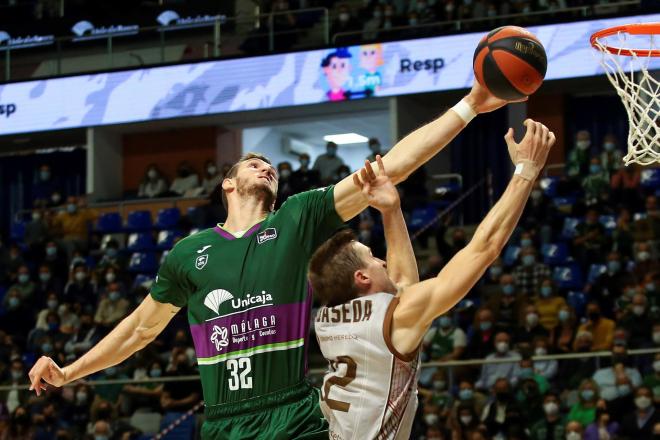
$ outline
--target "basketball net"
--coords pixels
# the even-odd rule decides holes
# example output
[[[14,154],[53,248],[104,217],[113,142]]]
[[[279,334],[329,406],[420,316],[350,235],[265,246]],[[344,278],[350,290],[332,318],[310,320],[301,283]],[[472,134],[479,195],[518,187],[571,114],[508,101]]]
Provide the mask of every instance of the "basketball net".
[[[625,32],[619,32],[608,37],[597,37],[592,45],[601,52],[600,64],[602,65],[609,80],[616,90],[626,109],[629,121],[628,144],[628,153],[623,159],[626,165],[633,163],[648,165],[660,161],[660,131],[658,127],[658,121],[660,114],[660,104],[658,100],[660,93],[660,82],[652,76],[654,71],[649,72],[649,63],[653,59],[652,51],[657,49],[658,36],[650,34],[650,50],[646,56],[642,56],[631,47],[628,36]],[[608,38],[619,41],[608,42]],[[607,47],[614,46],[614,51]]]

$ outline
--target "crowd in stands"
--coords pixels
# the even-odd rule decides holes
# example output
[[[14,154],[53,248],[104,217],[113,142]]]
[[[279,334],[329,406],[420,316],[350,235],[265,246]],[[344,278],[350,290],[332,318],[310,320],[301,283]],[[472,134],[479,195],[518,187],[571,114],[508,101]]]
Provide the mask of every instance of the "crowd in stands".
[[[564,174],[538,179],[511,243],[460,305],[436,321],[423,342],[423,361],[449,361],[466,359],[511,360],[507,362],[448,368],[424,368],[420,377],[420,406],[412,438],[428,439],[652,439],[660,435],[660,355],[633,356],[629,350],[660,347],[660,277],[657,245],[660,238],[660,209],[653,189],[643,187],[640,168],[622,166],[619,141],[610,134],[593,146],[589,132],[580,130],[568,152]],[[71,388],[51,389],[40,397],[11,386],[26,383],[27,371],[39,355],[51,356],[61,365],[71,363],[104,336],[148,294],[155,267],[144,273],[133,267],[134,257],[124,234],[100,235],[93,226],[99,217],[82,197],[62,194],[47,164],[38,169],[35,205],[21,240],[0,242],[0,385],[10,386],[0,392],[0,439],[139,439],[139,430],[127,422],[135,412],[177,414],[192,408],[202,399],[198,381],[92,386],[84,381]],[[134,379],[195,374],[195,353],[181,313],[158,340],[122,364],[99,373],[90,379]],[[169,185],[155,164],[148,167],[140,187],[140,197],[209,194],[218,209],[199,225],[192,218],[181,222],[174,243],[191,227],[203,227],[223,220],[218,184],[229,166],[209,160],[201,178],[186,161],[180,164],[176,177]],[[278,205],[295,193],[333,183],[350,174],[337,145],[330,142],[315,160],[302,153],[297,170],[290,161],[277,164],[279,179]],[[415,247],[426,257],[420,260],[421,278],[435,277],[447,261],[469,241],[469,230],[448,220],[415,239]],[[379,216],[369,209],[350,223],[360,239],[382,257],[385,251]],[[401,186],[407,219],[424,200],[425,179],[422,169]],[[377,139],[369,140],[369,160],[384,152]],[[585,355],[557,361],[539,356],[577,353]],[[612,356],[590,357],[587,353],[611,350]]]

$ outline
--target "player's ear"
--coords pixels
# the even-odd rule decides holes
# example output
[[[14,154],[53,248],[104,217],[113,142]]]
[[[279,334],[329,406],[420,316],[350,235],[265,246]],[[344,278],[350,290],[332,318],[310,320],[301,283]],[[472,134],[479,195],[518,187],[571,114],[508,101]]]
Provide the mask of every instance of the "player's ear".
[[[224,178],[222,184],[222,189],[226,192],[233,191],[235,188],[235,183],[233,179],[229,178]]]
[[[354,272],[354,282],[359,291],[368,290],[371,284],[371,280],[368,274],[361,269],[359,269]]]

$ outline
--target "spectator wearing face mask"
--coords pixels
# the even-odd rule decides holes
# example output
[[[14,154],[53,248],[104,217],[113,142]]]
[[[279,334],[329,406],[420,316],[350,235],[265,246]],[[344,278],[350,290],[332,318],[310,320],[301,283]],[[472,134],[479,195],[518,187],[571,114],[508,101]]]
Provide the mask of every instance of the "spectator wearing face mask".
[[[63,248],[67,251],[67,255],[71,258],[75,251],[86,251],[88,244],[88,232],[91,226],[97,217],[97,213],[93,210],[87,208],[85,199],[83,197],[77,198],[73,196],[68,196],[65,211],[59,213],[55,218],[53,224],[54,234],[61,237],[60,241]]]
[[[29,269],[27,265],[23,265],[18,268],[16,279],[16,282],[10,286],[10,289],[15,290],[19,292],[21,300],[25,302],[29,302],[33,300],[36,288],[36,284],[32,281]]]
[[[548,197],[545,194],[540,184],[541,180],[539,179],[535,183],[531,193],[530,198],[525,206],[521,219],[520,225],[525,229],[532,229],[544,224],[552,224],[554,219],[554,211]]]
[[[577,421],[570,421],[566,424],[565,429],[566,435],[565,440],[583,440],[583,433],[584,429],[583,428],[584,425]]]
[[[606,403],[606,407],[612,415],[612,421],[620,422],[622,418],[629,410],[629,409],[634,407],[634,387],[630,378],[624,374],[618,373],[615,380],[617,396]],[[598,420],[598,413],[597,415],[596,423]]]
[[[643,348],[648,344],[648,335],[652,333],[653,322],[658,318],[650,313],[647,298],[644,294],[638,293],[633,296],[631,304],[627,308],[620,322],[621,326],[625,329],[628,335],[628,346],[632,349]]]
[[[31,417],[26,407],[18,406],[13,412],[10,418],[8,426],[4,430],[0,432],[0,440],[30,440],[34,439],[35,433],[35,426],[31,422]]]
[[[362,29],[362,37],[363,41],[371,41],[375,40],[378,36],[378,31],[383,25],[384,20],[383,13],[383,9],[382,5],[377,5],[370,9],[365,8],[363,12],[364,17],[362,21],[364,23]],[[366,15],[370,13],[370,16]]]
[[[439,369],[435,371],[427,385],[419,388],[423,401],[424,405],[434,405],[437,409],[437,413],[441,420],[447,420],[450,414],[453,402],[453,398],[447,389],[447,377],[444,369]]]
[[[559,323],[559,319],[558,318],[560,310],[567,305],[564,298],[556,294],[556,290],[553,282],[551,278],[546,278],[542,280],[533,303],[537,310],[539,317],[539,322],[541,326],[549,332],[552,332]]]
[[[610,175],[612,175],[622,168],[623,160],[623,153],[617,146],[617,139],[615,135],[611,134],[607,134],[603,140],[603,148],[600,157],[600,161],[605,171]]]
[[[187,411],[199,402],[202,397],[202,395],[199,389],[200,386],[199,382],[166,382],[164,386],[161,398],[161,408],[166,411]],[[181,376],[195,374],[194,370],[188,365],[188,357],[184,352],[180,352],[175,357],[170,369],[167,372],[166,376]]]
[[[637,210],[639,207],[641,195],[640,191],[641,175],[640,169],[636,165],[632,164],[624,167],[620,167],[616,172],[613,172],[610,181],[610,186],[612,193],[612,198],[613,202],[623,204],[632,210]]]
[[[49,240],[45,246],[43,258],[39,262],[40,265],[44,265],[48,267],[53,277],[59,280],[60,283],[65,282],[68,278],[68,268],[67,259],[54,240]]]
[[[515,429],[521,420],[520,409],[517,404],[512,393],[510,381],[503,377],[496,380],[492,386],[492,395],[490,403],[484,409],[481,419],[486,428],[489,438],[497,436],[506,438],[509,430]]]
[[[590,160],[589,173],[582,181],[582,186],[584,190],[587,205],[592,205],[597,203],[601,194],[608,191],[609,187],[609,175],[604,169],[598,157],[592,157]]]
[[[35,181],[32,190],[32,196],[35,206],[42,206],[48,203],[54,193],[60,191],[60,185],[57,178],[53,174],[49,164],[41,164],[36,172]]]
[[[524,301],[523,296],[517,290],[515,285],[513,275],[505,273],[500,278],[500,291],[492,296],[488,300],[487,305],[493,312],[495,319],[494,323],[497,330],[512,332],[515,330],[519,322]]]
[[[32,211],[31,218],[25,226],[25,231],[23,241],[28,246],[31,259],[36,257],[42,250],[50,234],[50,230],[47,218],[45,216],[46,211],[42,209],[36,209]]]
[[[617,386],[618,376],[625,376],[630,380],[630,384],[634,387],[641,385],[642,381],[641,375],[637,369],[631,366],[625,346],[619,345],[615,345],[612,349],[612,366],[600,369],[595,372],[593,376],[594,381],[598,384],[602,398],[607,401],[611,401],[620,396],[626,394],[626,388],[619,389]],[[631,389],[628,386],[628,391]]]
[[[34,313],[29,304],[22,300],[20,291],[14,288],[10,288],[3,299],[3,306],[5,309],[5,313],[0,320],[0,328],[16,336],[19,340],[23,340],[34,324]]]
[[[504,332],[499,332],[495,337],[494,345],[495,351],[487,356],[485,360],[498,359],[511,359],[513,363],[502,363],[484,364],[479,379],[475,384],[476,389],[488,389],[492,387],[499,378],[505,378],[513,385],[517,384],[518,378],[516,375],[517,369],[517,362],[521,358],[520,354],[510,349],[511,343],[511,338],[509,334]]]
[[[217,165],[214,160],[208,159],[204,167],[204,176],[201,185],[202,190],[201,194],[207,195],[212,193],[216,188],[222,179],[222,175],[218,171]]]
[[[352,15],[349,6],[346,4],[341,4],[338,8],[337,12],[336,17],[331,26],[331,34],[343,33],[344,32],[351,32],[359,30],[359,24]]]
[[[573,241],[573,252],[575,257],[581,264],[584,270],[587,270],[590,264],[602,262],[605,255],[609,249],[609,240],[605,232],[604,226],[599,221],[599,211],[593,207],[587,210],[585,222],[578,225],[576,229],[576,235]]]
[[[320,187],[320,175],[318,171],[310,168],[310,158],[308,154],[304,153],[299,156],[300,166],[298,170],[294,171],[291,176],[292,189],[294,193],[297,193]]]
[[[541,262],[537,262],[537,257],[535,249],[530,245],[522,248],[520,259],[521,264],[515,267],[513,271],[513,275],[517,288],[519,292],[530,297],[538,292],[542,280],[550,278],[551,274],[549,267]]]
[[[526,306],[525,305],[523,317],[518,328],[515,333],[515,342],[522,350],[523,348],[527,349],[531,348],[531,345],[535,338],[542,337],[548,337],[549,333],[544,327],[540,325],[540,320],[538,311],[534,305],[531,304]]]
[[[288,198],[288,197],[294,194],[294,188],[292,182],[292,168],[291,164],[287,161],[278,164],[277,166],[279,179],[278,182],[278,191],[275,208],[279,208]]]
[[[476,318],[470,334],[466,358],[485,358],[492,350],[495,333],[494,320],[493,312],[487,307],[483,307],[476,314]]]
[[[447,361],[460,359],[464,353],[467,343],[466,335],[461,328],[454,325],[451,314],[447,314],[440,316],[426,334],[423,341],[424,350],[427,355],[429,360]]]
[[[154,198],[164,196],[168,190],[166,181],[156,164],[150,164],[147,168],[144,176],[138,190],[138,197],[145,198]]]
[[[592,350],[595,351],[609,350],[612,346],[615,324],[612,320],[602,316],[600,305],[596,302],[592,301],[587,306],[587,316],[588,320],[578,328],[578,333],[582,332],[582,331],[591,333],[593,339]],[[577,345],[573,347],[577,352]]]
[[[86,352],[100,340],[102,333],[94,322],[92,313],[87,312],[83,312],[79,319],[79,324],[66,342],[64,347],[64,351],[69,358],[73,359],[77,358]]]
[[[27,374],[22,360],[18,358],[10,362],[8,375],[6,380],[0,382],[3,387],[12,386],[12,389],[0,391],[0,400],[11,414],[13,412],[18,408],[23,405],[27,404],[30,396],[24,389],[19,390],[16,386],[24,384],[27,380]]]
[[[111,440],[113,432],[109,423],[103,420],[99,420],[94,424],[92,434],[94,440]]]
[[[49,313],[57,313],[59,302],[57,294],[51,291],[47,296],[46,307],[38,313],[35,328],[44,331],[48,330],[47,317]]]
[[[337,145],[333,142],[328,142],[326,145],[326,153],[319,155],[314,163],[313,169],[319,172],[321,183],[326,185],[333,183],[333,179],[335,179],[339,169],[344,163],[342,159],[337,156]]]
[[[567,174],[572,177],[578,177],[587,175],[589,171],[589,167],[590,155],[589,151],[591,144],[591,137],[588,131],[582,130],[577,132],[574,147],[569,153],[567,161]]]
[[[656,424],[660,423],[660,415],[653,405],[652,392],[647,386],[642,386],[635,390],[634,398],[635,408],[627,414],[623,418],[619,435],[624,438],[644,440],[650,440],[654,439],[654,428]]]
[[[160,410],[160,400],[162,396],[164,386],[162,383],[149,382],[145,383],[129,384],[123,386],[123,392],[122,406],[124,414],[133,414],[136,409],[156,411]],[[147,377],[156,379],[162,377],[163,373],[163,369],[162,364],[158,361],[154,361],[149,366]],[[134,379],[143,379],[142,375],[137,376],[137,370],[134,375]]]
[[[653,396],[654,404],[656,405],[660,404],[660,353],[658,353],[653,357],[652,369],[643,379],[643,385],[649,387],[653,392]],[[655,326],[658,330],[659,338],[660,340],[660,324],[656,324]],[[658,341],[658,345],[660,345],[660,341]]]
[[[618,413],[608,405],[608,408],[604,409],[599,408],[596,412],[596,420],[585,428],[583,436],[584,440],[608,440],[617,438],[617,433],[620,427],[619,423],[612,418],[612,415]]]
[[[475,410],[471,405],[459,404],[456,410],[455,418],[451,420],[451,427],[453,435],[452,439],[463,440],[470,440],[474,437],[475,433],[479,431],[479,427],[480,423],[478,415]]]
[[[591,379],[584,379],[581,383],[578,390],[578,401],[572,406],[566,420],[573,422],[579,422],[583,427],[595,421],[596,412],[599,396],[599,392],[598,385]]]
[[[552,347],[552,351],[563,353],[573,352],[573,346],[577,330],[577,326],[575,314],[570,306],[566,305],[561,307],[557,315],[558,324],[550,334],[550,347]]]
[[[648,242],[641,242],[636,244],[635,255],[635,264],[632,272],[635,279],[641,282],[646,275],[650,273],[657,273],[660,269],[660,265],[656,257],[652,253],[652,248]]]
[[[70,281],[65,287],[62,301],[67,303],[90,307],[95,305],[97,300],[96,293],[96,287],[89,278],[88,270],[84,263],[76,263],[73,268]]]
[[[118,240],[110,239],[106,244],[101,258],[97,265],[97,271],[103,271],[114,267],[118,271],[125,269],[127,264],[126,259],[120,252]]]
[[[193,169],[189,162],[185,161],[181,161],[177,167],[176,176],[172,182],[169,189],[170,193],[176,196],[190,197],[195,195],[195,189],[199,187],[199,176]]]
[[[90,420],[90,415],[89,408],[94,399],[94,394],[93,389],[86,384],[80,383],[74,389],[74,397],[72,411],[72,417],[71,421],[73,425],[72,428],[76,436],[81,437],[85,435],[87,426]]]
[[[476,414],[481,414],[488,401],[488,397],[484,394],[476,390],[473,383],[467,379],[464,379],[459,382],[458,390],[452,411],[451,417],[454,421],[458,419],[458,406],[471,406]]]
[[[645,212],[646,216],[637,220],[633,224],[633,235],[636,243],[641,244],[650,241],[660,240],[660,211],[657,205],[657,199],[654,195],[646,196],[645,203]]]
[[[534,371],[548,380],[553,380],[557,374],[558,368],[558,364],[557,360],[534,360]],[[549,345],[547,337],[537,337],[534,341],[534,356],[544,356],[548,355],[548,347]]]
[[[101,327],[107,329],[113,328],[115,324],[125,317],[128,313],[129,303],[124,297],[117,282],[113,282],[108,285],[107,290],[107,296],[100,300],[96,313],[94,317],[94,322]]]
[[[589,294],[590,298],[599,303],[604,311],[605,316],[609,318],[613,318],[614,301],[623,294],[624,286],[632,281],[631,275],[625,271],[621,256],[618,252],[610,252],[607,257],[607,270],[596,278],[592,286],[587,286],[586,290]]]
[[[48,265],[43,264],[38,267],[37,279],[35,283],[35,293],[36,305],[45,305],[45,302],[49,293],[53,292],[57,293],[62,292],[63,288],[62,281],[58,278],[54,277]]]
[[[544,418],[531,426],[529,440],[565,440],[565,432],[564,421],[560,412],[560,406],[561,402],[558,394],[553,391],[545,392],[543,400],[543,408]]]

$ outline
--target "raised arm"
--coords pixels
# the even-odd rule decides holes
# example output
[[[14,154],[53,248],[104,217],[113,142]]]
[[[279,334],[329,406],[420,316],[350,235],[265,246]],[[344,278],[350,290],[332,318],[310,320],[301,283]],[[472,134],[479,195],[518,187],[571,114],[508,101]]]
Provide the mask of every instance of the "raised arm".
[[[516,165],[516,170],[506,190],[478,227],[470,243],[453,257],[435,279],[427,280],[409,287],[400,294],[400,301],[393,315],[392,340],[395,348],[402,353],[410,353],[417,347],[434,319],[444,313],[458,303],[480,278],[488,267],[497,257],[508,240],[520,217],[538,174],[546,161],[549,150],[555,140],[554,134],[543,125],[528,119],[525,123],[527,133],[520,144],[516,144],[513,139],[513,130],[509,129],[505,137],[512,159]]]
[[[414,171],[444,148],[467,124],[477,114],[492,111],[505,105],[508,102],[494,97],[475,81],[471,91],[461,102],[435,120],[417,129],[402,139],[382,158],[391,179],[397,184],[404,180]],[[368,203],[359,190],[353,185],[352,178],[348,176],[337,184],[334,191],[335,207],[338,214],[345,221],[349,220],[367,207]]]
[[[387,250],[386,262],[388,275],[399,289],[410,285],[419,282],[419,275],[415,257],[401,208],[398,192],[387,173],[381,156],[377,154],[376,159],[379,170],[378,176],[374,171],[369,161],[365,161],[365,166],[357,173],[353,175],[354,184],[359,188],[370,206],[374,207],[382,214]]]
[[[35,390],[38,396],[46,387],[44,382],[58,387],[122,362],[133,354],[146,346],[159,335],[180,308],[170,304],[157,302],[149,294],[139,306],[96,345],[71,365],[61,368],[49,357],[42,356],[28,373],[31,383],[30,390]]]

